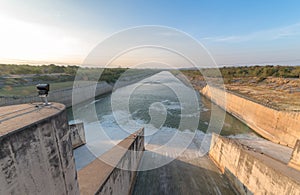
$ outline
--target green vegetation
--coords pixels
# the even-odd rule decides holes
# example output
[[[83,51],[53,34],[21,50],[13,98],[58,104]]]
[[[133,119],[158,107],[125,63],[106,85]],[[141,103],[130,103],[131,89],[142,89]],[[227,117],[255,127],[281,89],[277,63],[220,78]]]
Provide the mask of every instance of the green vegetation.
[[[219,69],[223,78],[225,83],[229,83],[233,80],[237,78],[250,77],[254,77],[256,78],[256,82],[258,82],[262,81],[268,77],[272,77],[293,78],[300,78],[300,66],[275,66],[270,65],[266,66],[254,66],[232,67],[223,67]],[[217,75],[215,69],[203,69],[201,70],[202,74],[199,71],[193,70],[183,70],[182,72],[190,76],[200,76],[204,75],[213,77],[217,77]]]
[[[123,73],[128,69],[126,68],[110,68],[106,69],[94,68],[80,68],[80,70],[78,66],[57,66],[52,64],[50,65],[35,66],[25,65],[5,65],[1,64],[0,67],[0,80],[4,85],[17,86],[22,86],[34,83],[43,82],[53,83],[54,82],[61,82],[74,81],[76,75],[76,79],[85,81],[89,80],[93,80],[105,81],[109,83],[114,83],[120,76]],[[99,77],[100,73],[102,73],[100,79]]]
[[[104,69],[98,68],[81,68],[78,66],[57,66],[52,64],[50,65],[32,66],[28,65],[8,65],[2,64],[0,67],[0,96],[15,95],[27,95],[35,92],[35,85],[39,83],[51,83],[51,90],[61,89],[71,87],[73,84],[74,79],[84,81],[105,81],[113,84],[119,79],[122,74],[126,72],[126,77],[129,78],[140,75],[144,75],[157,72],[159,70],[118,68],[108,68]],[[230,83],[239,78],[249,77],[253,78],[254,82],[258,82],[262,81],[268,77],[299,78],[300,72],[300,66],[269,66],[225,67],[219,69],[221,73],[225,83]],[[195,70],[182,70],[170,71],[177,75],[179,71],[190,76],[195,77],[202,76],[200,72]],[[210,69],[206,68],[201,70],[204,75],[212,77],[218,77],[216,69]],[[99,78],[100,73],[101,73],[101,77]]]
[[[267,65],[269,66],[259,66],[239,67],[225,67],[221,69],[221,74],[222,72],[223,77],[254,77],[265,78],[271,76],[275,77],[292,78],[299,78],[300,72],[300,66],[273,66]]]
[[[146,69],[139,69],[117,68],[81,68],[78,66],[57,66],[53,64],[49,65],[34,66],[26,65],[12,65],[0,64],[0,96],[28,95],[32,94],[36,92],[35,85],[39,83],[51,83],[51,90],[54,90],[68,88],[73,86],[73,82],[75,79],[79,81],[105,81],[109,83],[113,84],[119,79],[122,74],[126,72],[125,77],[137,77],[140,75],[148,75],[157,72],[157,71]]]
[[[30,85],[31,86],[22,86],[12,87],[8,85],[4,86],[6,87],[0,88],[0,95],[3,96],[18,96],[23,95],[25,96],[30,95],[38,93],[37,92],[35,87]],[[73,86],[73,81],[70,81],[66,82],[52,83],[50,89],[51,91],[60,89],[69,88]]]
[[[127,68],[109,68],[105,69],[97,68],[83,68],[79,69],[79,66],[57,66],[53,64],[49,65],[34,66],[26,65],[8,65],[2,64],[0,67],[0,77],[5,77],[5,81],[8,84],[16,84],[18,83],[22,85],[25,80],[21,77],[31,78],[35,81],[45,81],[50,82],[54,81],[56,82],[73,81],[76,75],[78,80],[97,80],[99,77],[99,72],[103,71],[100,79],[98,80],[105,81],[111,83],[115,82],[123,72],[127,71]],[[9,78],[10,75],[21,75],[20,78]]]
[[[76,80],[81,80],[85,81],[89,80],[96,81],[96,80],[101,81],[105,81],[109,83],[115,83],[121,75],[123,73],[127,70],[129,69],[125,68],[108,68],[104,69],[98,68],[82,68],[77,72],[76,73]],[[100,74],[101,72],[101,76],[99,79]]]
[[[0,67],[0,76],[10,75],[31,74],[46,74],[59,73],[63,73],[73,75],[75,75],[77,70],[80,67],[76,66],[57,66],[53,64],[47,65],[36,66],[26,65],[13,65],[1,64]]]

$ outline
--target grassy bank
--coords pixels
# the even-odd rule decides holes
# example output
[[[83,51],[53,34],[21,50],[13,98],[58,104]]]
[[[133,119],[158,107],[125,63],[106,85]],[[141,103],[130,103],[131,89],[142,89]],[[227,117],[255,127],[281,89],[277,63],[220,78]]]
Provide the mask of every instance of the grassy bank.
[[[50,65],[33,66],[27,65],[14,65],[0,64],[0,96],[26,96],[36,94],[36,90],[35,85],[41,83],[50,83],[50,91],[58,90],[72,87],[76,76],[76,81],[104,81],[113,85],[124,73],[125,77],[125,81],[128,77],[130,81],[130,79],[139,76],[143,77],[144,76],[153,74],[158,71],[147,69],[139,69],[117,68],[81,68],[78,66],[57,66],[52,64]],[[101,74],[100,79],[99,76],[100,72]]]
[[[0,89],[0,96],[25,96],[32,95],[37,93],[36,87],[31,85],[27,86],[15,86],[17,87],[5,86],[5,87]],[[69,81],[65,82],[51,83],[51,91],[56,90],[62,89],[69,88],[73,86],[73,81]]]

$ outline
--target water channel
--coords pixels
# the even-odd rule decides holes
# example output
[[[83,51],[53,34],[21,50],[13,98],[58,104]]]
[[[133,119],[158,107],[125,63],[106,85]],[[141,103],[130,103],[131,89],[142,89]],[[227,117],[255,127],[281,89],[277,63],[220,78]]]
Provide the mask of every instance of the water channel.
[[[150,192],[181,194],[187,192],[192,193],[196,191],[214,193],[224,192],[229,195],[232,191],[227,181],[205,154],[209,147],[209,139],[211,134],[207,133],[210,122],[210,128],[218,127],[221,123],[221,132],[215,131],[225,136],[261,139],[250,128],[209,101],[191,88],[184,84],[169,72],[164,71],[131,85],[116,89],[113,93],[100,96],[93,100],[68,109],[69,123],[79,120],[84,122],[87,144],[74,150],[76,166],[78,170],[82,168],[126,137],[141,127],[145,127],[145,146],[146,150],[143,158],[134,192],[136,194],[142,194]],[[224,116],[224,120],[211,119],[211,112],[219,116]]]

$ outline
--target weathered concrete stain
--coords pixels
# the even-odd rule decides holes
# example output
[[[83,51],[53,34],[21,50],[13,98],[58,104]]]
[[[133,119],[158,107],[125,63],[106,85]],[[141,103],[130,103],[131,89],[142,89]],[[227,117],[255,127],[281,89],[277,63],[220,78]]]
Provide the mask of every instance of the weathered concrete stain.
[[[65,107],[62,104],[53,104],[54,108],[45,108],[46,110],[41,109],[32,113],[28,113],[29,117],[34,117],[38,111],[39,116],[37,121],[33,118],[27,122],[25,126],[20,129],[13,129],[13,127],[19,127],[19,125],[9,125],[8,122],[18,122],[18,118],[13,118],[5,121],[5,126],[10,127],[10,131],[0,137],[0,165],[1,169],[0,174],[0,194],[79,194],[76,172],[69,130],[67,122]]]
[[[71,137],[72,145],[73,149],[74,149],[82,145],[86,144],[86,140],[85,136],[84,125],[83,123],[75,123],[77,124],[73,124],[69,125]]]
[[[82,194],[88,195],[91,194],[130,194],[132,190],[133,185],[135,181],[136,173],[139,163],[143,153],[144,147],[144,130],[142,129],[126,138],[110,150],[105,153],[88,165],[82,169],[78,173],[78,177],[80,192]]]
[[[295,146],[290,160],[289,165],[290,166],[300,171],[300,140],[298,140]]]
[[[220,99],[218,94],[222,94],[225,93],[221,89],[211,86],[206,85],[200,92],[201,93],[219,106],[239,119],[246,124],[255,131],[267,139],[273,142],[288,146],[292,148],[295,146],[297,140],[300,139],[300,132],[298,129],[300,125],[300,112],[278,111],[260,104],[238,96],[229,92],[225,92],[226,95],[226,102],[224,99]],[[216,94],[213,97],[212,94]]]
[[[211,158],[227,176],[231,181],[239,192],[243,194],[247,194],[251,193],[258,194],[300,194],[300,172],[291,168],[284,163],[261,153],[250,149],[244,146],[236,139],[225,138],[214,134],[212,138],[212,142],[209,154]]]

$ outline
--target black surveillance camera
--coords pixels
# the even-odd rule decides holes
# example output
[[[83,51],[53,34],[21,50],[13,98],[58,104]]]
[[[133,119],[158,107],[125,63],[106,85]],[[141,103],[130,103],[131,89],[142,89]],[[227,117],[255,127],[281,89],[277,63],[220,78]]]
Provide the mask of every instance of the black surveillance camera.
[[[50,89],[50,85],[48,84],[40,84],[36,85],[36,86],[38,90],[39,96],[47,96]]]
[[[40,96],[43,101],[44,99],[44,104],[45,106],[49,106],[50,104],[47,99],[48,93],[50,89],[50,85],[48,84],[40,84],[36,85],[37,90],[38,88],[38,92],[39,98]]]

